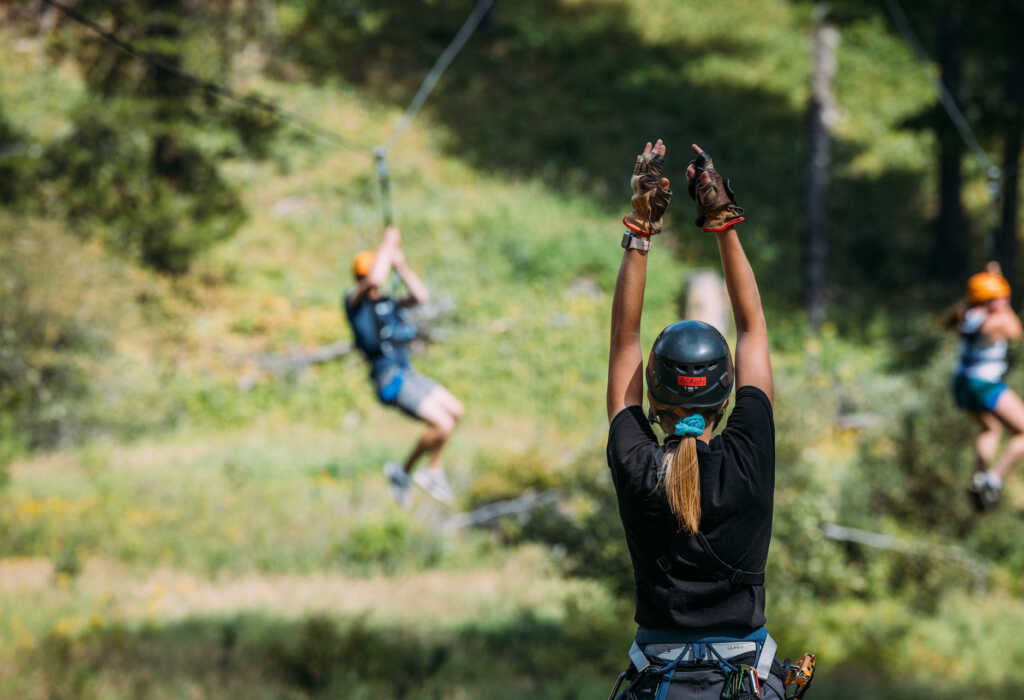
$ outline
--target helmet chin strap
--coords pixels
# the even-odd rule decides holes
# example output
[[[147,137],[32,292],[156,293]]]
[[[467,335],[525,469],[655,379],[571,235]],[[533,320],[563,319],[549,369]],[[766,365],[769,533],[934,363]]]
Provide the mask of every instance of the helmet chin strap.
[[[662,416],[670,413],[672,409],[657,411],[652,405],[648,412],[648,421],[652,424],[660,425]],[[672,417],[675,418],[674,414]]]

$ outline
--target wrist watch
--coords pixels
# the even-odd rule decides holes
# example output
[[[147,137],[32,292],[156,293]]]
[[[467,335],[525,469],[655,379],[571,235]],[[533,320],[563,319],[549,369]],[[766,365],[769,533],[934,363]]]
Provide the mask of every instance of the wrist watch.
[[[626,231],[623,236],[621,247],[627,250],[634,249],[645,252],[651,250],[651,241],[649,236],[639,236],[630,231]]]

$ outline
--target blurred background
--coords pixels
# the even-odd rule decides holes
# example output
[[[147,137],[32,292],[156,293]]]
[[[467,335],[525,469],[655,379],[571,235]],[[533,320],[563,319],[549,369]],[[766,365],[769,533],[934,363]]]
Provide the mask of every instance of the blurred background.
[[[697,231],[681,179],[692,141],[710,150],[748,212],[741,234],[760,281],[772,339],[777,382],[778,476],[766,615],[784,654],[818,653],[815,698],[1006,698],[1024,687],[1024,489],[1014,475],[1000,511],[975,516],[966,497],[974,428],[948,395],[956,341],[938,322],[985,260],[997,259],[1020,294],[1018,169],[1024,129],[1024,7],[1020,2],[724,0],[498,0],[390,155],[393,200],[407,256],[442,303],[414,362],[464,401],[468,413],[445,454],[459,503],[447,510],[419,491],[408,511],[395,507],[379,468],[404,454],[420,426],[376,403],[339,306],[353,254],[379,240],[382,212],[371,149],[386,140],[424,76],[473,8],[471,0],[66,0],[75,10],[142,52],[132,55],[45,1],[0,2],[0,697],[11,698],[603,698],[625,663],[632,627],[632,578],[604,457],[608,319],[632,161],[645,140],[664,137],[677,198],[650,260],[643,342],[683,314],[688,277],[717,263],[714,238]],[[182,71],[231,90],[242,102],[183,77]],[[490,518],[492,502],[519,513]]]

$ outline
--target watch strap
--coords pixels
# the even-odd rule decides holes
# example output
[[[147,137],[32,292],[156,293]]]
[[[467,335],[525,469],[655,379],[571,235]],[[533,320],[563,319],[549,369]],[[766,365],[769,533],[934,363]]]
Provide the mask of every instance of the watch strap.
[[[621,246],[627,250],[634,249],[645,252],[651,250],[651,241],[649,236],[640,236],[635,234],[631,231],[626,231],[623,235]]]

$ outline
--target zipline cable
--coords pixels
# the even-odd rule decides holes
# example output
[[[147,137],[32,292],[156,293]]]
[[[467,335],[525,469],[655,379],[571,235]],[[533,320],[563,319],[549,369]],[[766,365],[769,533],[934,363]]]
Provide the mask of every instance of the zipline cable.
[[[315,123],[294,112],[252,96],[241,96],[223,85],[195,75],[177,67],[117,36],[77,10],[56,0],[41,0],[46,4],[58,10],[71,20],[87,28],[108,43],[156,68],[193,84],[214,95],[270,114],[282,121],[291,123],[336,145],[355,150],[360,149],[332,130]],[[452,40],[435,62],[391,133],[386,143],[374,149],[375,168],[380,183],[384,224],[388,226],[394,223],[394,212],[391,200],[387,157],[398,139],[413,121],[445,71],[475,31],[493,5],[495,0],[479,0],[474,8]]]
[[[494,3],[494,0],[479,0],[474,8],[452,40],[435,62],[385,143],[374,149],[374,159],[381,190],[383,216],[385,226],[391,226],[394,220],[394,210],[391,202],[387,158],[399,138],[413,121],[445,71],[475,31]]]
[[[460,51],[479,25],[486,14],[492,7],[494,0],[478,0],[477,4],[451,42],[439,57],[424,80],[399,121],[394,128],[386,144],[377,149],[382,149],[385,157],[391,151],[398,139],[411,123],[436,85],[441,76]]]
[[[989,180],[989,185],[993,201],[999,198],[1001,170],[990,158],[978,141],[974,133],[955,100],[938,75],[933,75],[932,80],[944,109],[966,145],[970,148]],[[918,60],[926,69],[931,70],[930,61],[927,54],[917,38],[907,16],[898,0],[885,0],[896,25],[912,48]]]
[[[319,125],[294,112],[252,96],[241,96],[225,86],[192,74],[157,57],[151,53],[138,48],[131,43],[120,38],[77,10],[56,0],[41,0],[53,7],[75,22],[89,29],[110,44],[158,69],[192,83],[214,95],[246,106],[266,112],[283,121],[290,122],[312,134],[330,141],[336,145],[355,150],[359,148],[328,128]]]
[[[381,203],[385,228],[391,226],[394,221],[394,215],[390,195],[389,173],[387,159],[387,153],[383,147],[377,147],[374,151],[374,159],[375,167],[380,185],[381,195]]]

